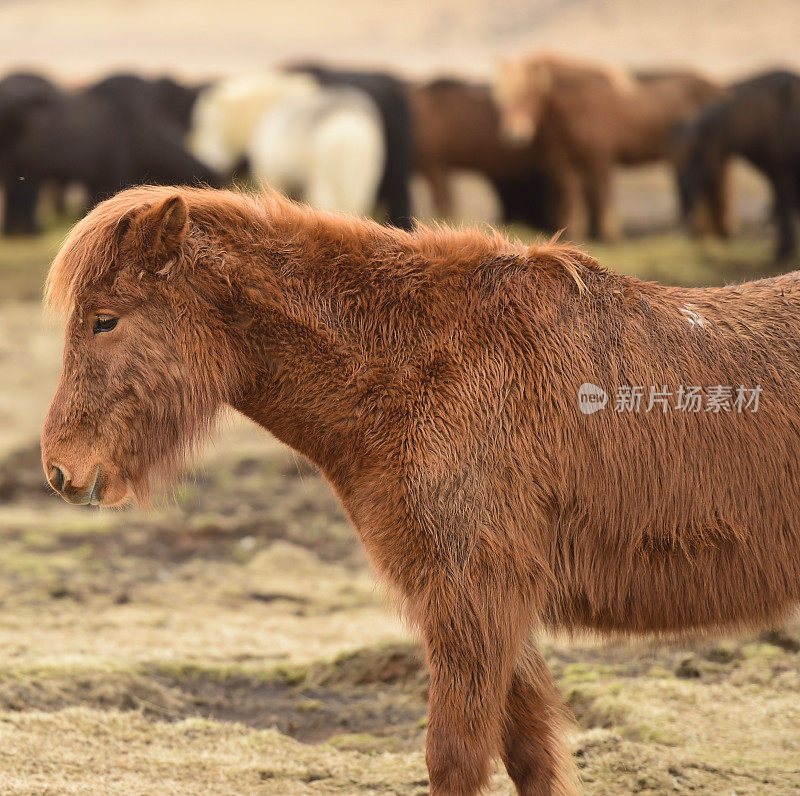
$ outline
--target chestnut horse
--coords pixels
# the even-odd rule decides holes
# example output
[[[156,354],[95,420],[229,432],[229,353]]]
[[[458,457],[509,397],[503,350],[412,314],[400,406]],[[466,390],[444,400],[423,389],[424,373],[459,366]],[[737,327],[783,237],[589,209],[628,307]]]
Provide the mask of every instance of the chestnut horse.
[[[43,464],[51,485],[71,502],[112,505],[147,496],[154,481],[170,476],[225,404],[238,410],[316,463],[336,491],[377,571],[396,589],[424,641],[431,673],[427,760],[433,794],[474,794],[486,784],[492,755],[499,753],[521,794],[571,794],[576,786],[563,737],[569,714],[532,636],[540,628],[662,635],[727,627],[749,627],[776,620],[800,600],[800,410],[800,276],[796,273],[734,287],[693,289],[666,287],[610,272],[576,249],[552,245],[530,247],[476,231],[422,228],[410,233],[362,219],[326,214],[271,196],[263,200],[207,189],[136,188],[103,202],[73,229],[50,270],[46,297],[67,319],[63,372],[42,433]],[[588,382],[608,390],[637,384],[678,391],[681,384],[761,387],[759,411],[624,411],[579,412],[579,389]]]
[[[590,221],[590,236],[608,239],[615,237],[617,232],[612,213],[612,175],[615,164],[630,165],[673,159],[674,153],[674,132],[678,124],[708,101],[721,95],[723,89],[707,78],[690,72],[658,72],[638,78],[621,70],[550,55],[539,55],[503,63],[497,75],[493,90],[501,112],[501,126],[507,138],[527,147],[534,140],[559,187],[558,226],[574,230],[577,208],[584,197]],[[725,229],[725,184],[720,183],[709,199],[717,230]]]

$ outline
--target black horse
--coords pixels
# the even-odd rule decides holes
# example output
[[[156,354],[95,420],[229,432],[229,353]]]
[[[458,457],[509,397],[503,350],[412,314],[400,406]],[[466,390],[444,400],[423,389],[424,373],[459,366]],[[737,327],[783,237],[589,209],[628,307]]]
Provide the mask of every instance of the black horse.
[[[157,112],[161,117],[173,121],[184,135],[189,131],[193,109],[198,96],[207,84],[184,85],[169,77],[146,79],[134,74],[120,73],[108,77],[92,86],[90,90],[94,93],[116,103],[119,107],[129,111],[134,109],[148,113]]]
[[[89,88],[87,93],[107,104],[129,132],[128,141],[133,168],[129,183],[149,182],[159,184],[201,183],[213,185],[218,183],[217,175],[189,152],[183,142],[189,128],[192,109],[202,87],[185,87],[168,78],[148,80],[129,74],[120,74],[109,77]]]
[[[405,87],[402,81],[387,73],[379,72],[338,70],[311,63],[290,65],[289,71],[304,72],[312,75],[321,85],[346,86],[361,90],[371,98],[379,110],[382,120],[386,150],[385,166],[378,192],[379,200],[384,204],[390,224],[407,229],[412,227],[410,196],[410,182],[413,170],[413,149],[410,110]]]
[[[182,141],[184,132],[177,120],[168,117],[157,105],[154,98],[142,98],[101,84],[83,91],[63,91],[35,76],[15,74],[0,81],[0,175],[5,191],[3,230],[6,234],[31,234],[37,231],[36,210],[40,189],[45,183],[60,189],[75,182],[85,188],[90,206],[126,186],[144,182],[167,184],[200,182],[217,184],[217,176],[187,152]]]
[[[770,182],[774,197],[774,211],[778,229],[777,260],[791,259],[797,253],[797,238],[794,215],[800,208],[800,76],[783,70],[764,74],[733,85],[727,97],[708,105],[679,130],[680,160],[678,178],[681,207],[685,219],[690,216],[699,197],[719,176],[730,158],[735,155],[743,157],[763,173]]]
[[[127,143],[128,133],[105,103],[83,93],[66,93],[34,76],[13,74],[0,82],[0,173],[5,191],[3,230],[6,234],[31,234],[37,232],[36,207],[40,188],[46,183],[62,188],[71,182],[80,183],[85,187],[92,203],[113,192],[125,182],[132,169]],[[19,90],[26,83],[28,91]]]

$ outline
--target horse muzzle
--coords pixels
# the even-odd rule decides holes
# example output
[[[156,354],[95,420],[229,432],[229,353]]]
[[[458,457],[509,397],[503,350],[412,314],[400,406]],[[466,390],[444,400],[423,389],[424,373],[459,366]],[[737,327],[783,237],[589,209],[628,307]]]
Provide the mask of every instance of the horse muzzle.
[[[524,146],[530,144],[536,136],[537,129],[533,121],[526,116],[522,115],[504,119],[501,123],[500,128],[500,134],[503,141],[507,144],[513,146]]]
[[[46,473],[50,486],[63,498],[68,502],[75,505],[99,505],[101,501],[100,496],[102,485],[102,469],[98,465],[88,483],[81,484],[74,482],[69,471],[65,466],[55,463],[49,463],[46,467]]]
[[[96,466],[87,478],[77,479],[66,466],[58,462],[45,462],[45,471],[49,485],[67,502],[74,505],[117,506],[127,501],[131,496],[131,491],[128,484],[122,480],[117,484],[115,479],[109,478],[100,465]]]

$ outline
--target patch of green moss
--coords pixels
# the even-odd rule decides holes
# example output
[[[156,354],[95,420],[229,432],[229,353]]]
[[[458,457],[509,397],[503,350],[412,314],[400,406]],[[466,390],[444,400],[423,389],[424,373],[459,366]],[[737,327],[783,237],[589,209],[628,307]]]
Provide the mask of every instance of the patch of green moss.
[[[785,656],[786,652],[779,647],[766,643],[753,643],[745,645],[741,648],[742,654],[746,660],[753,661],[771,661]]]
[[[380,754],[388,752],[398,752],[403,748],[400,739],[392,736],[380,737],[367,733],[350,733],[335,736],[327,741],[328,745],[342,751],[355,751],[370,754]]]
[[[294,708],[300,712],[313,712],[321,710],[324,706],[324,704],[321,700],[311,699],[299,699],[294,702]]]

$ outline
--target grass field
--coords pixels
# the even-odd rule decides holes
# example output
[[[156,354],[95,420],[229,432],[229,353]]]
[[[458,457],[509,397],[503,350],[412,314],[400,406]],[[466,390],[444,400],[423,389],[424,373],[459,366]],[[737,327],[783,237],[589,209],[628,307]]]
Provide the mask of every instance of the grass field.
[[[350,529],[325,484],[306,463],[240,419],[227,419],[197,471],[172,501],[149,513],[70,508],[43,489],[38,447],[39,427],[59,371],[59,331],[43,321],[37,301],[47,264],[65,230],[63,226],[34,241],[0,241],[0,794],[187,794],[426,793],[424,754],[426,676],[416,648],[374,580]],[[704,640],[693,645],[613,645],[545,639],[546,655],[576,715],[572,744],[587,794],[795,794],[800,792],[800,623],[749,638]],[[643,277],[684,284],[725,282],[770,274],[768,238],[746,238],[730,242],[690,241],[678,233],[666,233],[589,249],[604,263]],[[510,794],[510,783],[498,769],[491,792]],[[531,231],[513,230],[528,240]]]

